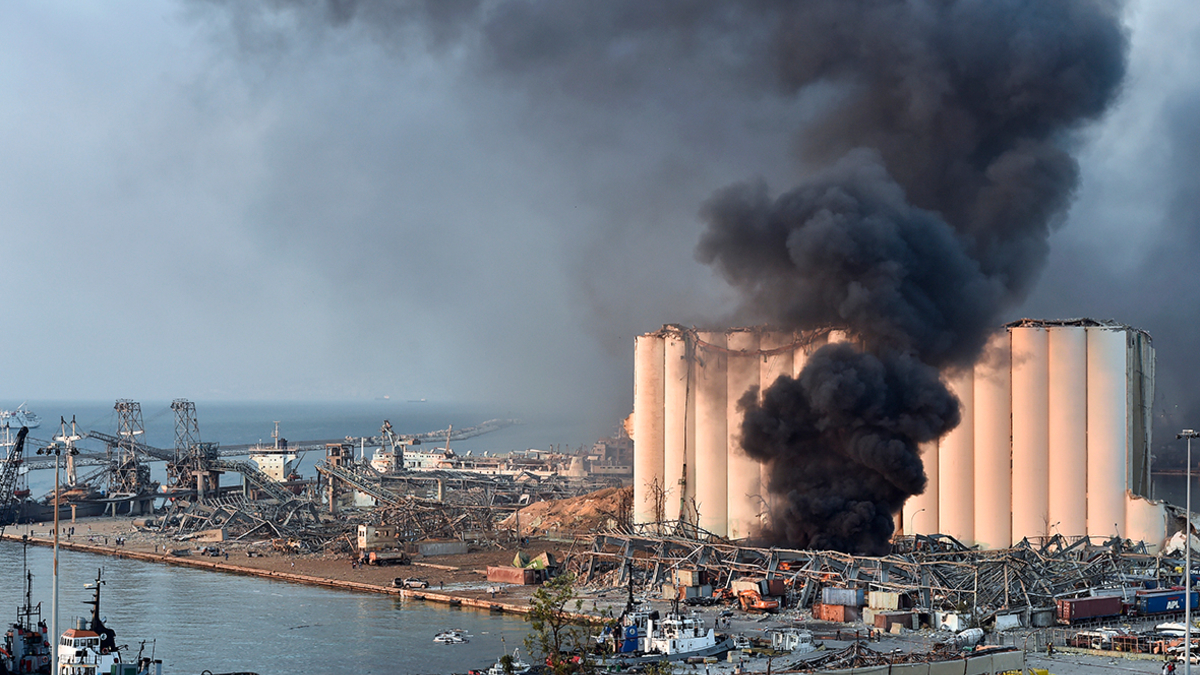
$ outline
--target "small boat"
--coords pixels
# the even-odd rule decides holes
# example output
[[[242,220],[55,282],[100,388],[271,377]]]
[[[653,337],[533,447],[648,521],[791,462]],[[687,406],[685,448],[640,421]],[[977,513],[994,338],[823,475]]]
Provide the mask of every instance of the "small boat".
[[[469,635],[463,629],[451,629],[439,633],[433,638],[433,642],[447,644],[460,644],[469,642]]]
[[[506,670],[503,662],[503,658],[497,660],[495,664],[486,671],[487,675],[506,675],[509,671],[515,675],[524,675],[530,672],[532,667],[531,664],[521,661],[519,655],[519,648],[515,648],[511,660],[511,670]]]

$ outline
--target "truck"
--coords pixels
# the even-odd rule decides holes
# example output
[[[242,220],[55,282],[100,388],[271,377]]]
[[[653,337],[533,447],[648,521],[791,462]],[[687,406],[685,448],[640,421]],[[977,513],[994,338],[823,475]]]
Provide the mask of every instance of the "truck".
[[[362,556],[361,561],[366,564],[379,566],[388,565],[407,565],[411,563],[411,559],[408,554],[402,551],[371,551]]]

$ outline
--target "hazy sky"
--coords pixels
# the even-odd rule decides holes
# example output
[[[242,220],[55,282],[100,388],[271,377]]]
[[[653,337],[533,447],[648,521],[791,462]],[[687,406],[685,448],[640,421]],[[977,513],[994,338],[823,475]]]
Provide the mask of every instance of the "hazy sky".
[[[2,399],[345,399],[377,397],[509,401],[515,413],[550,408],[583,409],[606,424],[630,412],[633,337],[668,323],[699,323],[730,310],[733,294],[694,255],[703,200],[726,184],[759,178],[782,189],[799,174],[791,144],[795,130],[832,94],[817,87],[784,97],[722,57],[746,53],[754,34],[727,41],[693,33],[669,40],[646,40],[635,27],[612,27],[605,43],[569,49],[563,61],[529,56],[530,23],[501,3],[483,29],[455,14],[473,2],[433,2],[433,11],[325,10],[325,3],[155,2],[70,2],[0,2],[0,197],[7,317]],[[1118,106],[1084,136],[1081,188],[1065,225],[1054,235],[1050,265],[1018,316],[1114,318],[1150,330],[1159,354],[1160,412],[1200,408],[1186,392],[1200,348],[1200,293],[1193,270],[1200,260],[1200,15],[1188,2],[1133,2],[1126,11],[1133,41],[1129,72]],[[538,35],[541,45],[590,35],[565,14],[534,26],[572,25],[573,33]]]

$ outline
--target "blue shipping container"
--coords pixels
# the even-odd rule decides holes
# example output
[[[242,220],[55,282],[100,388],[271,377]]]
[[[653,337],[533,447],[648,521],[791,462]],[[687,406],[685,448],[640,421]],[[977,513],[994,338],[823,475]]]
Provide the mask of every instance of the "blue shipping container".
[[[852,589],[828,587],[822,588],[822,603],[829,605],[838,605],[856,607],[862,607],[865,603],[865,593],[863,589]]]
[[[1136,600],[1137,613],[1144,615],[1184,611],[1184,601],[1185,593],[1181,591],[1159,591],[1161,592],[1139,593]],[[1191,605],[1193,609],[1197,609],[1200,592],[1194,591],[1191,594]]]

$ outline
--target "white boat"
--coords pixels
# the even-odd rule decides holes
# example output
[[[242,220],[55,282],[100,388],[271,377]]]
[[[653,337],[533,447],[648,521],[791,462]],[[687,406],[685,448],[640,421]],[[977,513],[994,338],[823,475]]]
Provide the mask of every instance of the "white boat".
[[[460,644],[469,642],[469,637],[465,630],[459,629],[451,629],[439,633],[433,638],[433,642],[445,644]]]
[[[511,671],[507,672],[501,659],[499,660],[487,671],[487,675],[504,675],[508,672],[518,675],[523,675],[531,671],[532,666],[528,663],[521,661],[519,654],[519,648],[515,648],[513,652],[511,664]]]
[[[607,630],[595,638],[605,652],[611,655],[599,660],[600,665],[627,665],[663,661],[678,661],[693,657],[718,655],[733,648],[733,638],[719,639],[713,628],[705,627],[703,619],[694,615],[671,612],[660,618],[659,611],[640,611],[628,612],[617,628],[620,634]]]
[[[11,428],[19,428],[23,426],[31,429],[40,426],[41,421],[39,416],[26,408],[26,404],[24,402],[14,410],[0,410],[0,426],[7,426]]]

